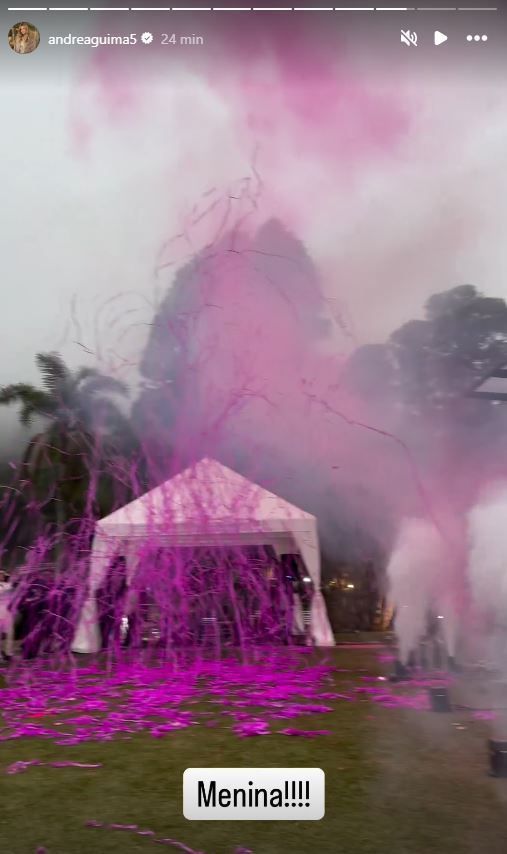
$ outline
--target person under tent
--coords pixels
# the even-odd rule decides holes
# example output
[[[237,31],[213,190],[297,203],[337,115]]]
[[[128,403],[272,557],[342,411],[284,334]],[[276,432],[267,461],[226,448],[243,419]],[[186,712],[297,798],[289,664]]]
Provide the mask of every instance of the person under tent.
[[[4,572],[0,573],[0,660],[5,660],[9,661],[13,656],[14,638],[14,614],[11,607],[13,594],[13,586],[8,580]]]

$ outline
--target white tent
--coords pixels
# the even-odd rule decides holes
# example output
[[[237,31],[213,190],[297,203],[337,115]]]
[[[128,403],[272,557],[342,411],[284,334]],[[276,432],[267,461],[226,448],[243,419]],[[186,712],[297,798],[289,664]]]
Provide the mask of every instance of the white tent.
[[[315,517],[301,510],[213,460],[206,458],[97,523],[92,547],[88,592],[73,642],[74,652],[93,653],[100,649],[96,594],[114,556],[122,554],[127,560],[127,576],[129,583],[135,573],[140,550],[148,542],[163,546],[242,545],[272,545],[278,554],[300,553],[314,586],[310,629],[314,642],[320,646],[331,646],[335,643],[320,587],[320,556],[316,521]]]

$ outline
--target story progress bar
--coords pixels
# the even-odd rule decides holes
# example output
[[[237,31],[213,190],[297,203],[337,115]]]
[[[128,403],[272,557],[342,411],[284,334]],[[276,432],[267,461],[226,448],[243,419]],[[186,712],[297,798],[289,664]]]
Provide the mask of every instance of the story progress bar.
[[[229,7],[180,6],[182,7],[8,7],[9,12],[74,12],[98,12],[102,11],[109,12],[126,12],[130,11],[141,12],[215,11],[225,12],[244,11],[269,12],[286,12],[290,11],[315,12],[330,11],[341,12],[398,12],[415,11],[446,12],[497,12],[499,7],[393,7],[384,6],[378,7],[364,7],[360,6],[344,7],[250,7],[245,6]]]

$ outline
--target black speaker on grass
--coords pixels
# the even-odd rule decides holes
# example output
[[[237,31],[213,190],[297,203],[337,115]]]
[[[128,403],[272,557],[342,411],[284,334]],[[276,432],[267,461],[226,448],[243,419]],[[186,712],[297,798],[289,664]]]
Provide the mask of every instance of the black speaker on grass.
[[[430,687],[428,690],[429,698],[432,711],[441,713],[451,712],[451,707],[448,690],[444,687]]]
[[[507,778],[507,741],[505,740],[490,739],[488,742],[490,767],[491,776]]]
[[[407,666],[397,659],[394,664],[394,671],[388,679],[392,682],[397,682],[406,681],[410,680],[410,672]]]

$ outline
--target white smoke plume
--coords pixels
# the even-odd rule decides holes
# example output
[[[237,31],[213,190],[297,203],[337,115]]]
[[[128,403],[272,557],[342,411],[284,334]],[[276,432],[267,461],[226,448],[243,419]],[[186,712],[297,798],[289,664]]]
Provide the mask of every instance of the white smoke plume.
[[[410,518],[403,521],[387,568],[391,601],[396,610],[395,628],[398,639],[400,661],[405,664],[425,634],[429,610],[437,606],[443,598],[439,585],[443,585],[446,566],[446,552],[443,539],[435,525],[423,519]],[[447,609],[450,617],[452,610],[447,598]]]

